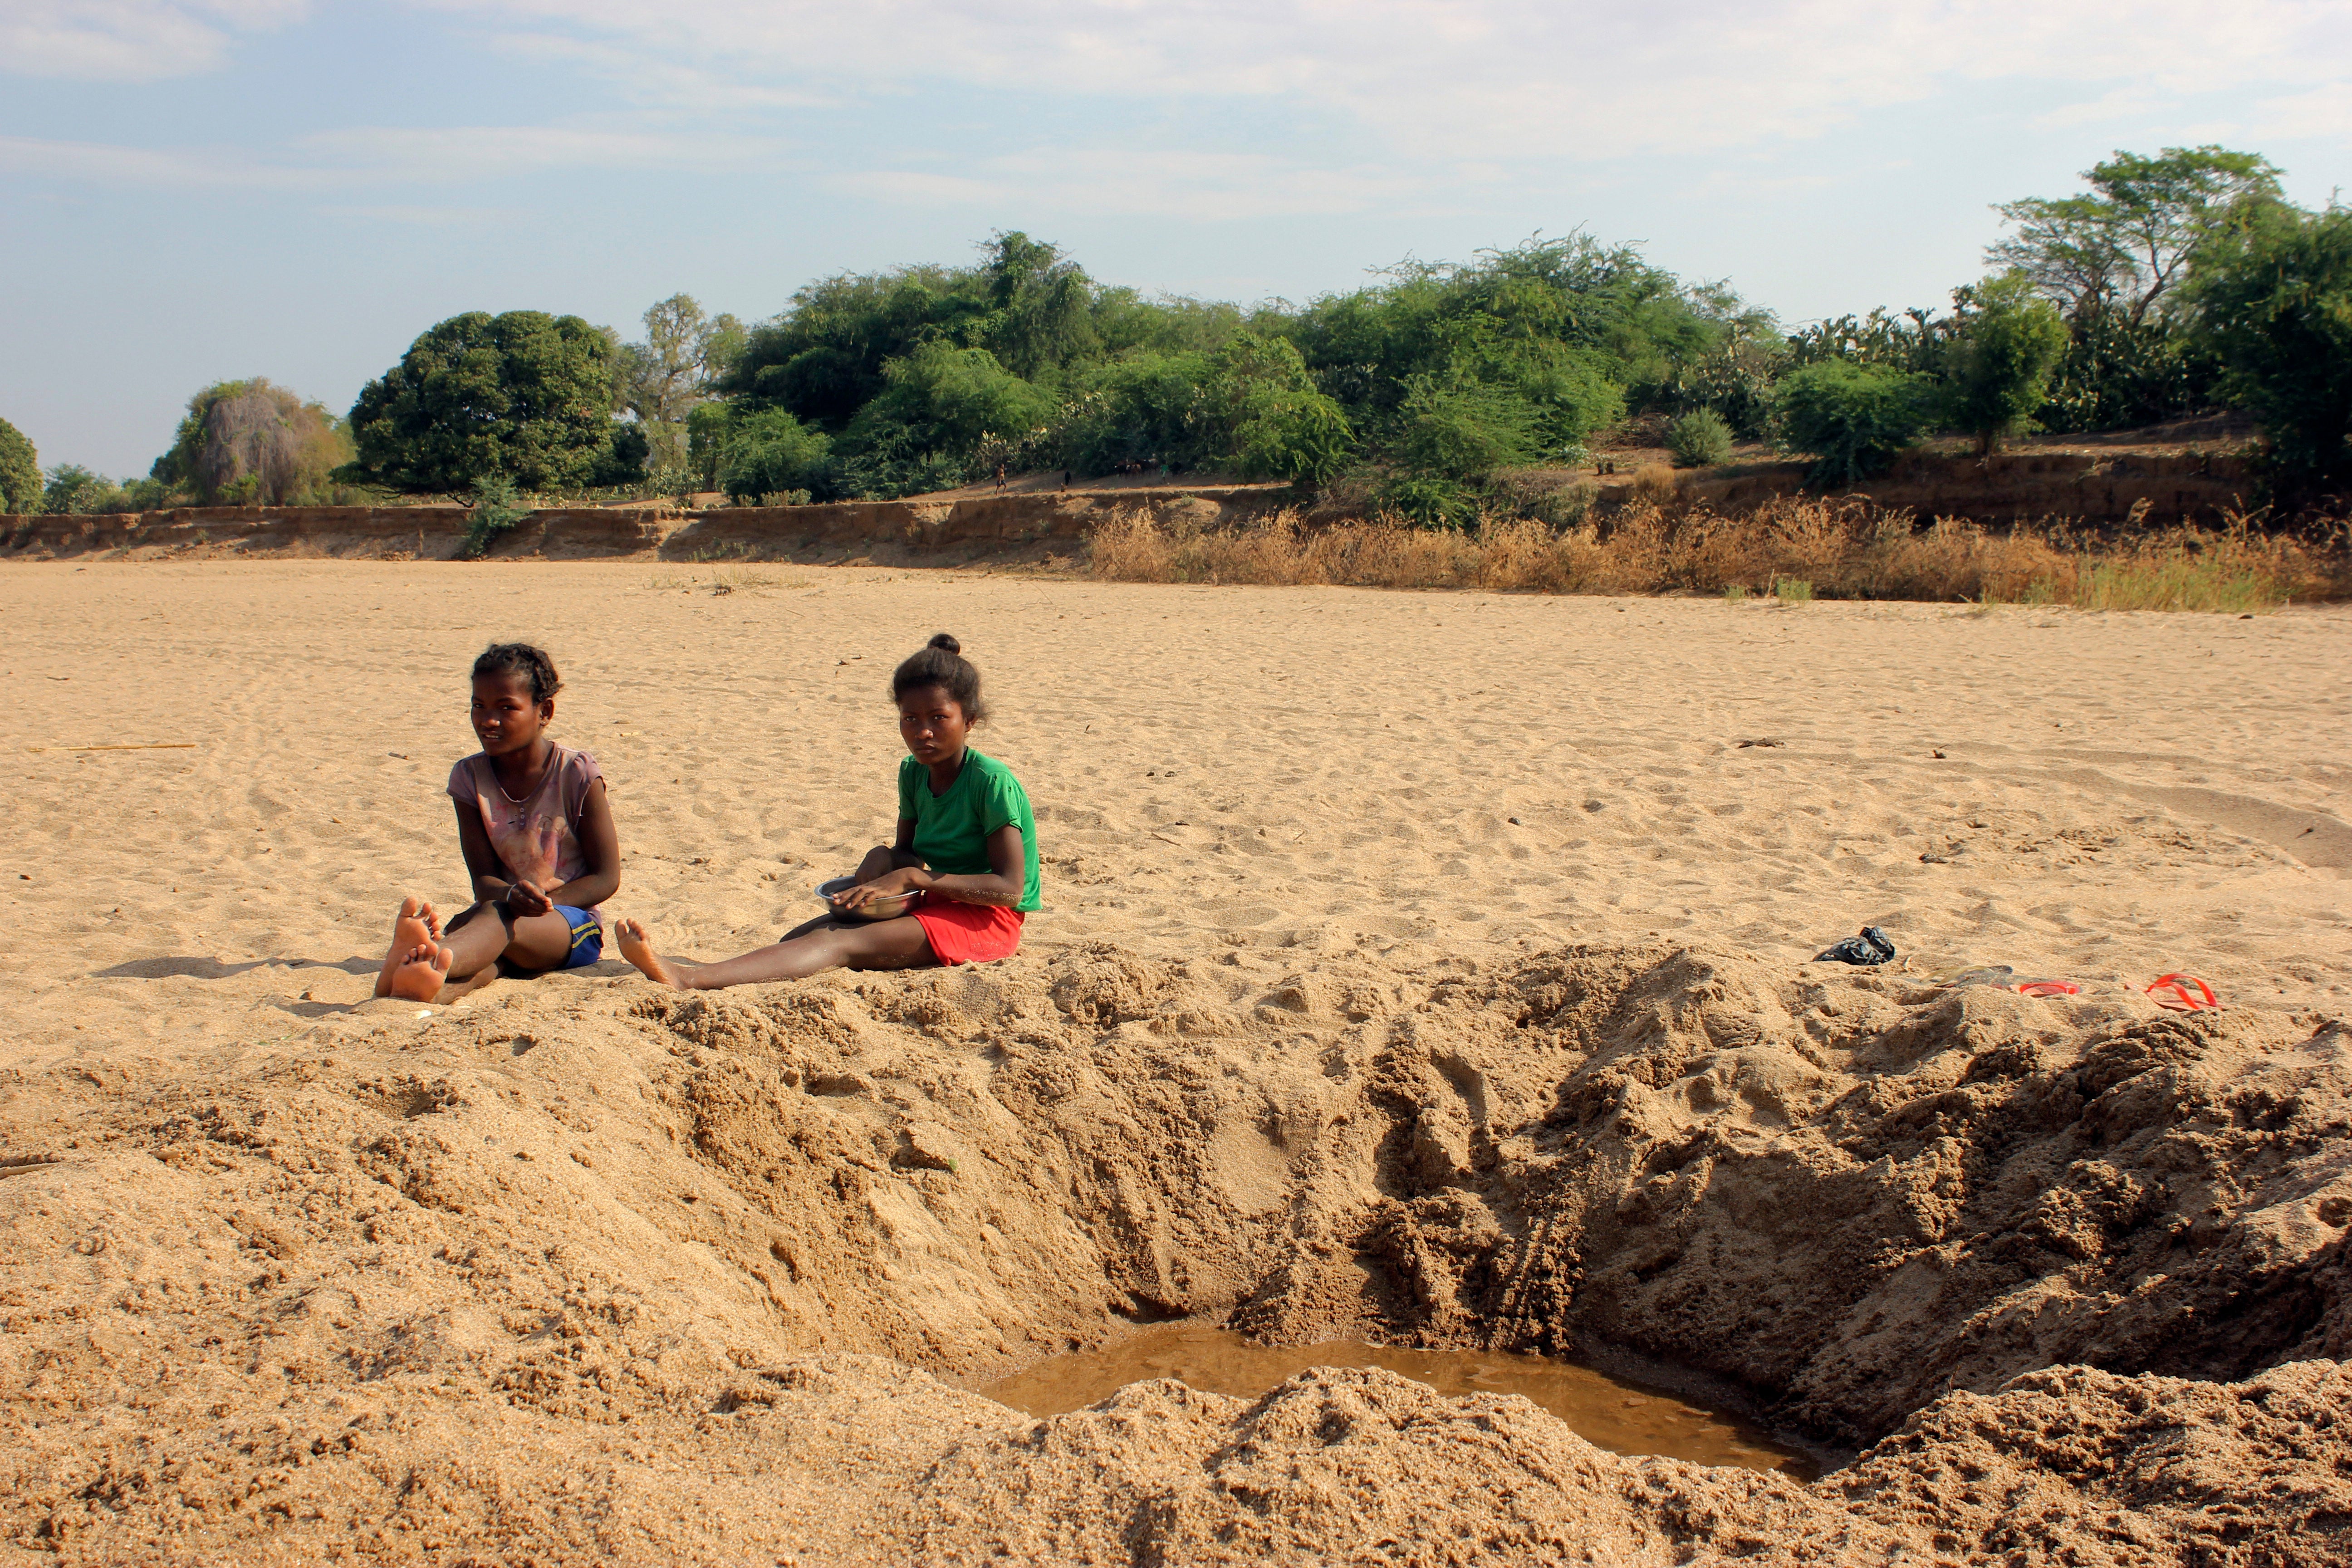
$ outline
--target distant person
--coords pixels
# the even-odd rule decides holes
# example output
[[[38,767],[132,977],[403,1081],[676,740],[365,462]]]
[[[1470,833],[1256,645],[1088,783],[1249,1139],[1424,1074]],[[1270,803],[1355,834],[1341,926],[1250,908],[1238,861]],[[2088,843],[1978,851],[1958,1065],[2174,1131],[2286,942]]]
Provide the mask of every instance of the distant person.
[[[744,984],[795,979],[835,967],[877,970],[985,962],[1010,956],[1019,946],[1025,914],[1040,908],[1040,876],[1033,813],[1024,789],[1005,764],[967,746],[968,732],[986,719],[979,670],[961,655],[958,639],[941,633],[894,671],[892,691],[908,754],[898,766],[898,816],[894,843],[871,849],[858,867],[854,886],[831,896],[835,912],[797,928],[776,943],[707,966],[658,956],[643,924],[625,918],[614,927],[621,954],[653,981],[684,989],[716,989]],[[907,913],[873,920],[858,912],[872,903],[910,893],[919,895]]]
[[[1006,484],[1006,470],[1004,465],[1000,464],[996,467],[995,475],[995,489],[1000,491],[1004,490]]]
[[[471,721],[483,750],[456,763],[447,783],[475,901],[444,925],[430,902],[404,898],[373,994],[422,1002],[450,1001],[494,979],[500,962],[525,974],[586,966],[601,958],[603,929],[599,906],[618,889],[621,854],[601,772],[593,755],[556,744],[547,737],[562,682],[547,653],[529,644],[509,643],[490,646],[472,665]]]
[[[1071,471],[1066,470],[1062,478],[1062,489],[1066,490],[1071,487],[1073,476]]]

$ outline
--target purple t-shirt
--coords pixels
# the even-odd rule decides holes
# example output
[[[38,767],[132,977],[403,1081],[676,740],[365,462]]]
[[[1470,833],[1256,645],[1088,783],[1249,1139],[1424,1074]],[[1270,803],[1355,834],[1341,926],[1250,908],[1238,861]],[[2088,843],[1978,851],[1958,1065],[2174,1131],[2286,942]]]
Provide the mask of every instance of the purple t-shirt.
[[[478,752],[455,764],[447,786],[450,796],[478,810],[490,843],[513,878],[529,878],[543,888],[572,880],[588,869],[581,843],[581,825],[590,787],[603,776],[593,755],[552,743],[550,763],[536,790],[520,802],[506,795],[488,756]]]

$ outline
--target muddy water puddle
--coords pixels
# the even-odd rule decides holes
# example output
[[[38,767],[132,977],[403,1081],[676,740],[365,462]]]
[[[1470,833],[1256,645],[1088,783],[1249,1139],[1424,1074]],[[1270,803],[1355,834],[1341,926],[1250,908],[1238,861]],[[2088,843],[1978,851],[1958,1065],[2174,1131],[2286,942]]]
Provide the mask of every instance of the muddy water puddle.
[[[1145,1331],[1109,1347],[1057,1355],[975,1392],[1037,1417],[1081,1409],[1137,1381],[1172,1377],[1198,1390],[1255,1399],[1308,1366],[1381,1367],[1449,1395],[1510,1394],[1522,1395],[1552,1413],[1594,1446],[1627,1456],[1661,1456],[1707,1465],[1784,1472],[1800,1480],[1813,1480],[1821,1469],[1815,1460],[1746,1422],[1670,1394],[1559,1360],[1506,1352],[1403,1349],[1346,1341],[1296,1347],[1262,1347],[1230,1331],[1195,1324],[1173,1324]]]

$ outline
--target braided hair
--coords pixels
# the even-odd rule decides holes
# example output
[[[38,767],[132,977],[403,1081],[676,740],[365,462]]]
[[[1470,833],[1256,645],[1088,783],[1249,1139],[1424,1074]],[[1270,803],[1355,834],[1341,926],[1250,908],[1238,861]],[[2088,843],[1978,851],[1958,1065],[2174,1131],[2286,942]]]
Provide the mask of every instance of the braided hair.
[[[491,644],[475,661],[471,673],[473,679],[505,676],[528,680],[534,702],[543,702],[558,694],[562,682],[550,656],[540,647],[524,642]]]
[[[897,666],[891,682],[893,701],[902,699],[908,692],[928,687],[941,687],[959,704],[968,726],[979,724],[987,717],[981,689],[981,674],[974,665],[961,656],[960,641],[950,635],[942,632],[931,637],[926,647]]]

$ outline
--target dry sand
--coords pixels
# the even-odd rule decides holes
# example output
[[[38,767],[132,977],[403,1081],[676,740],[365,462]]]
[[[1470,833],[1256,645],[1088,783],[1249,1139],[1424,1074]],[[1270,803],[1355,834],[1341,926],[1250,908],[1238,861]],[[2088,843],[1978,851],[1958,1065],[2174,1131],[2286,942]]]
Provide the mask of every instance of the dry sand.
[[[0,574],[13,804],[0,1030],[0,1552],[113,1562],[1601,1560],[2256,1562],[2352,1561],[2352,1447],[2343,1436],[2348,1151],[2347,611],[2232,619],[1999,609],[1125,586],[967,574],[596,564],[25,564]],[[882,690],[893,660],[948,628],[988,671],[997,720],[982,736],[1037,802],[1048,904],[1014,961],[967,973],[845,977],[680,1000],[607,966],[421,1009],[365,1000],[398,893],[462,891],[444,778],[466,751],[463,666],[493,636],[543,639],[566,674],[557,734],[602,759],[627,858],[614,900],[689,956],[733,952],[814,910],[807,889],[887,831],[897,743]],[[1657,1358],[1823,1440],[1876,1447],[1819,1483],[1602,1454],[1523,1400],[1447,1401],[1383,1372],[1306,1373],[1256,1404],[1151,1383],[1091,1411],[1037,1422],[957,1388],[1178,1313],[1300,1344],[1345,1336]],[[1939,986],[1935,976],[1986,962],[2084,984],[2065,1001]],[[2162,970],[2202,973],[2235,1005],[2216,1018],[2164,1016],[2137,993]],[[1909,967],[1862,973],[1802,962],[1865,921],[1892,932]]]

